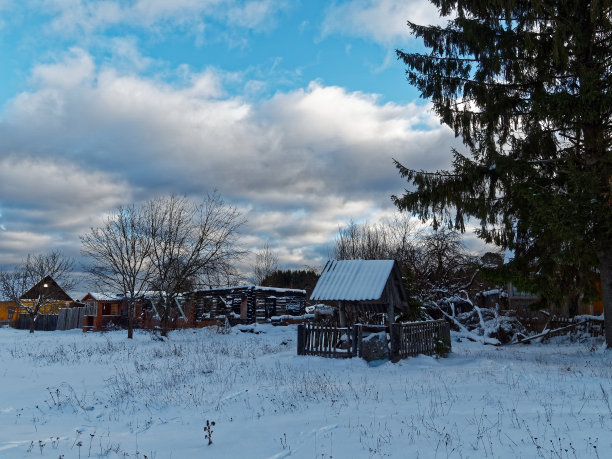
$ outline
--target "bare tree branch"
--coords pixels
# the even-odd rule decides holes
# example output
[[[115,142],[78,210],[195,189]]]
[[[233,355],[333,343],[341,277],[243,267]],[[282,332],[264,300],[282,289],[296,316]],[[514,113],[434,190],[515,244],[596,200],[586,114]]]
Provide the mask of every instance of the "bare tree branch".
[[[24,261],[9,271],[0,271],[0,294],[30,315],[30,332],[34,333],[34,324],[40,312],[57,301],[58,289],[53,285],[53,281],[64,290],[71,290],[75,284],[75,280],[72,274],[74,263],[73,259],[65,256],[59,251],[54,250],[46,254],[28,255]]]

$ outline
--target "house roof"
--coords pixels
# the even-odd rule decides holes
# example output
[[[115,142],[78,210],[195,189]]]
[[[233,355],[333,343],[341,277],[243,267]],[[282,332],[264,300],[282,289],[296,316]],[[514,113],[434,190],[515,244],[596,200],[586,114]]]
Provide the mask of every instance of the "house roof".
[[[234,290],[248,290],[263,291],[267,291],[275,293],[289,293],[304,294],[307,292],[302,289],[296,289],[282,288],[263,286],[256,285],[250,284],[244,284],[240,285],[225,287],[221,287],[206,289],[202,289],[196,290],[189,293],[202,293],[219,291]]]
[[[326,265],[311,295],[311,300],[328,301],[376,301],[381,299],[384,289],[395,265],[395,260],[329,260]]]
[[[119,301],[122,299],[121,295],[109,295],[97,292],[88,292],[82,299],[81,301],[84,301],[88,298],[86,297],[90,297],[94,300],[99,301]]]
[[[73,300],[56,282],[51,276],[46,276],[29,290],[21,296],[21,300],[33,300],[42,296],[49,300],[66,301],[72,302]]]

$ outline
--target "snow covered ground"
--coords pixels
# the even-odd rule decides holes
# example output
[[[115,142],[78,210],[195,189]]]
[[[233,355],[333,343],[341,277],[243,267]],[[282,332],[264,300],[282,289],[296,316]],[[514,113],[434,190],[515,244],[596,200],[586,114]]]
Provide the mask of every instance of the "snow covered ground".
[[[340,360],[296,356],[296,327],[256,326],[258,334],[233,331],[224,335],[209,329],[172,332],[168,341],[158,341],[150,333],[138,332],[132,341],[126,339],[126,332],[84,333],[78,331],[29,333],[11,329],[0,329],[0,458],[8,458],[206,458],[366,458],[371,457],[450,458],[608,458],[612,456],[612,352],[604,351],[601,342],[536,344],[497,348],[465,341],[453,343],[453,352],[447,360],[420,356],[394,364],[387,362],[372,367],[360,359]],[[210,447],[203,431],[206,421],[213,422]]]

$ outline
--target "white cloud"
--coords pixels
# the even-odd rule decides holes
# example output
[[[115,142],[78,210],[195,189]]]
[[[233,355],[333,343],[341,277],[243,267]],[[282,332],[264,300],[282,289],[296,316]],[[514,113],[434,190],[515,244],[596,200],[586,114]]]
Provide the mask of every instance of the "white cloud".
[[[16,97],[4,112],[0,128],[0,151],[18,152],[29,159],[17,160],[17,156],[2,158],[2,198],[18,203],[11,214],[2,201],[3,222],[10,231],[18,210],[25,222],[38,218],[27,209],[42,213],[45,224],[42,228],[83,228],[83,218],[95,218],[121,202],[146,198],[159,193],[172,192],[194,195],[216,188],[228,199],[249,210],[248,233],[259,239],[271,236],[285,247],[284,263],[303,257],[321,257],[338,227],[352,218],[372,218],[391,209],[390,194],[401,193],[404,183],[391,163],[393,157],[414,168],[433,169],[448,166],[450,146],[454,141],[451,131],[439,125],[427,105],[382,103],[377,96],[313,82],[306,88],[276,95],[258,103],[224,94],[224,73],[212,68],[197,74],[184,67],[184,83],[178,87],[108,68],[92,68],[90,56],[74,49],[61,61],[34,69],[33,89]],[[20,182],[36,183],[36,187],[20,192],[14,191]],[[77,68],[75,75],[63,81],[57,76]],[[59,203],[70,202],[70,212]]]
[[[91,83],[91,79],[94,75],[95,66],[92,58],[88,53],[81,49],[75,47],[59,62],[51,64],[42,64],[37,66],[33,71],[33,83],[39,87],[46,88],[57,88],[70,89],[85,83]]]
[[[0,203],[3,207],[2,224],[3,230],[0,239],[0,265],[17,262],[28,253],[44,252],[54,248],[61,248],[74,257],[79,251],[78,235],[83,234],[92,226],[97,226],[107,211],[131,199],[131,190],[124,181],[107,173],[80,168],[61,159],[28,157],[15,154],[0,157],[0,195],[3,199]]]
[[[38,232],[14,231],[4,231],[0,240],[0,266],[5,265],[17,264],[23,260],[28,253],[32,254],[48,252],[50,248],[56,245],[56,242],[51,235]]]
[[[287,3],[273,0],[257,0],[245,2],[241,5],[232,6],[227,13],[227,19],[230,24],[243,28],[250,29],[257,29],[267,24],[271,17],[272,19],[278,11],[287,7]]]
[[[287,7],[286,0],[140,0],[129,2],[118,0],[40,0],[39,7],[52,16],[50,26],[53,31],[63,34],[89,34],[105,30],[110,27],[120,25],[153,29],[162,29],[167,26],[192,28],[200,35],[205,22],[210,20],[219,21],[231,27],[253,30],[265,29],[273,23],[275,14]]]
[[[80,168],[59,159],[49,159],[10,155],[0,159],[0,194],[3,198],[5,226],[10,230],[27,223],[27,218],[21,222],[9,221],[10,216],[16,214],[35,216],[37,222],[44,225],[45,229],[52,230],[68,229],[83,222],[90,222],[92,214],[102,213],[130,199],[131,192],[124,181],[108,173]]]
[[[407,21],[423,25],[444,23],[445,20],[440,19],[438,11],[434,5],[428,0],[352,0],[344,3],[335,4],[328,9],[322,26],[322,35],[326,36],[335,33],[340,33],[348,36],[370,38],[384,44],[400,44],[410,37]]]
[[[108,43],[111,51],[111,64],[116,67],[125,67],[140,72],[150,67],[154,64],[154,60],[141,54],[139,50],[136,38],[132,37],[116,37],[103,40]]]

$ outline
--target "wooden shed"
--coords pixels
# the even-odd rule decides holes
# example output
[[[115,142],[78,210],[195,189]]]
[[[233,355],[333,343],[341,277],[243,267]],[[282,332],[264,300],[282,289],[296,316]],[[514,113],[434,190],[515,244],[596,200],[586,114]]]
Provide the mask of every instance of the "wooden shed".
[[[258,286],[254,285],[241,285],[232,287],[224,287],[194,291],[185,294],[186,302],[189,307],[196,326],[200,324],[227,318],[232,322],[241,323],[264,323],[276,316],[293,315],[302,315],[305,311],[305,290]]]
[[[407,312],[409,308],[408,299],[398,264],[393,260],[328,260],[310,298],[312,301],[337,302],[341,327],[346,326],[346,311],[386,313],[388,324],[394,323],[396,312]]]

